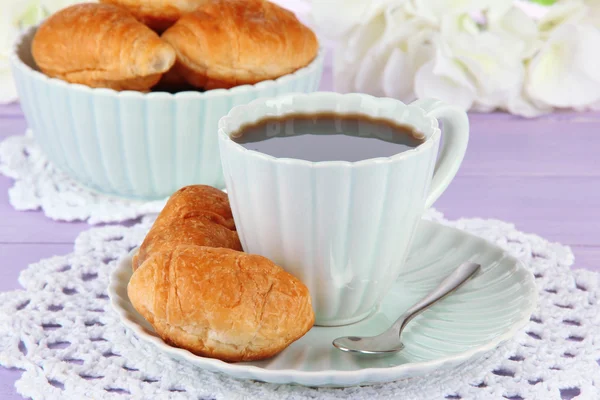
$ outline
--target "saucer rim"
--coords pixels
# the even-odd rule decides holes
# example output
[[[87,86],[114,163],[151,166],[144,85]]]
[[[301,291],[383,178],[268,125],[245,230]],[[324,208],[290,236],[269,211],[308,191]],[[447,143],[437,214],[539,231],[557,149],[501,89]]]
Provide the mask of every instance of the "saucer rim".
[[[187,350],[168,345],[159,337],[148,334],[142,326],[129,317],[130,312],[119,303],[127,303],[132,307],[130,300],[119,295],[119,289],[124,286],[121,277],[123,273],[131,273],[132,256],[138,249],[133,249],[130,253],[118,260],[117,265],[110,274],[108,292],[109,300],[113,310],[117,313],[122,324],[133,331],[137,338],[156,347],[162,352],[177,359],[182,359],[201,369],[222,373],[238,379],[248,379],[277,384],[296,384],[317,387],[343,387],[359,385],[384,383],[423,375],[439,369],[455,367],[490,352],[514,336],[519,331],[526,326],[538,303],[538,292],[533,274],[522,262],[494,243],[465,231],[432,221],[422,220],[420,224],[428,224],[451,231],[456,234],[469,236],[484,243],[490,248],[500,251],[514,266],[514,273],[522,273],[526,278],[520,282],[522,296],[528,298],[528,306],[521,310],[521,317],[504,332],[486,343],[464,352],[428,361],[406,363],[391,367],[365,368],[348,371],[343,371],[331,369],[318,371],[303,371],[295,369],[282,369],[272,370],[244,363],[228,363],[218,359],[198,356]],[[318,327],[324,329],[328,327]]]

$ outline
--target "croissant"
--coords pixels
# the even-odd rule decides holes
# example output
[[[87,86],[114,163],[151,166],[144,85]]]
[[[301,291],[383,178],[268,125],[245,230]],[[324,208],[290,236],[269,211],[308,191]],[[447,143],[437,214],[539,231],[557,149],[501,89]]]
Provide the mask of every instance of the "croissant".
[[[137,269],[151,254],[171,249],[182,244],[192,244],[203,246],[228,248],[241,251],[242,247],[236,230],[227,194],[213,187],[201,185],[193,185],[182,188],[173,194],[161,212],[133,259],[133,269]]]
[[[135,309],[151,324],[166,343],[188,350],[197,355],[216,358],[229,362],[260,360],[271,357],[305,334],[314,325],[314,314],[308,289],[297,279],[264,257],[222,248],[212,248],[193,245],[179,245],[167,251],[152,254],[134,273],[128,285],[128,295]]]
[[[159,81],[162,75],[172,67],[175,62],[175,53],[171,46],[161,40],[156,33],[138,21],[127,10],[108,4],[78,4],[62,10],[51,16],[39,27],[32,44],[32,54],[37,65],[46,75],[64,80],[71,83],[77,83],[96,88],[110,88],[116,90],[128,90],[147,91]]]
[[[157,32],[162,32],[175,23],[183,14],[193,11],[206,0],[101,0],[102,3],[107,3],[121,6],[127,9],[139,20]]]
[[[309,64],[318,54],[318,42],[314,33],[300,22],[293,13],[267,1],[255,0],[205,0],[197,10],[181,17],[173,26],[163,33],[162,38],[173,46],[177,53],[176,69],[182,77],[195,87],[206,89],[227,88],[244,84],[252,84],[262,81],[276,78],[293,72]]]

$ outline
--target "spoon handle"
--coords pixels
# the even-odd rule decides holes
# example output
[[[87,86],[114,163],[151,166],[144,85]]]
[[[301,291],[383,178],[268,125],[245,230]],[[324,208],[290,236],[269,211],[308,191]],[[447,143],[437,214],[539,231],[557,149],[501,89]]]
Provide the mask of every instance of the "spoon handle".
[[[410,308],[394,323],[394,328],[398,329],[398,333],[400,334],[406,325],[416,316],[433,305],[458,289],[480,270],[481,266],[478,264],[470,262],[466,262],[459,266],[453,273],[448,276],[431,292],[425,297]]]

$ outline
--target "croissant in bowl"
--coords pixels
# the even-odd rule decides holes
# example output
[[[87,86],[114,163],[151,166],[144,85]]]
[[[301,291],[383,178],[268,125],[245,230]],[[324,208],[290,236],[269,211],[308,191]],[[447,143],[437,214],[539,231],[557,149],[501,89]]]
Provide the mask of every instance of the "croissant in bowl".
[[[177,53],[176,71],[191,85],[208,90],[231,87],[275,79],[304,67],[314,60],[318,53],[318,41],[315,34],[298,20],[293,13],[269,1],[255,0],[206,0],[194,12],[184,15],[162,35],[162,39],[171,44]]]
[[[125,8],[130,12],[139,20],[157,32],[162,32],[175,23],[183,14],[194,11],[207,0],[100,0],[101,3],[113,4]]]
[[[147,91],[159,81],[164,73],[170,70],[175,62],[175,53],[171,46],[166,43],[152,30],[137,20],[126,10],[113,5],[88,3],[71,6],[52,15],[39,27],[32,44],[32,54],[38,67],[48,76],[58,78],[68,82],[82,84],[95,88],[110,88],[116,90],[128,90]]]

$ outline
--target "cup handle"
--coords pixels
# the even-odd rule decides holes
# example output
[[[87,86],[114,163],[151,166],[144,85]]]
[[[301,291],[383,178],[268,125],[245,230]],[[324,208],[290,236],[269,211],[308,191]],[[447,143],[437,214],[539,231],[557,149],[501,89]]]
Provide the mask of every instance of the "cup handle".
[[[421,99],[409,104],[424,109],[426,115],[437,119],[443,121],[443,137],[441,150],[438,156],[432,180],[430,192],[425,204],[425,209],[429,208],[442,194],[456,175],[464,157],[467,147],[469,136],[469,121],[466,112],[457,107],[451,106],[439,100],[431,99]]]

